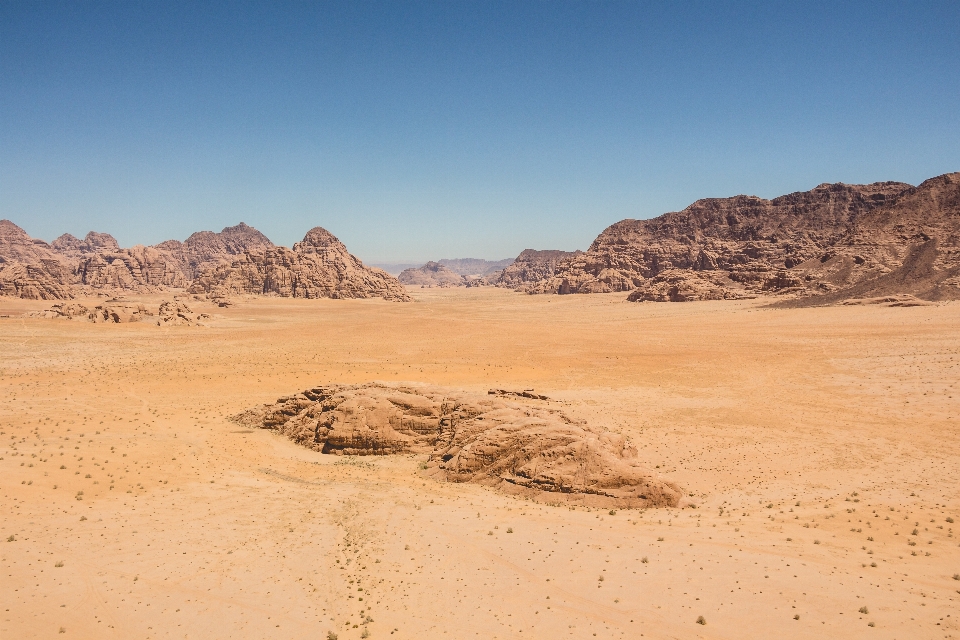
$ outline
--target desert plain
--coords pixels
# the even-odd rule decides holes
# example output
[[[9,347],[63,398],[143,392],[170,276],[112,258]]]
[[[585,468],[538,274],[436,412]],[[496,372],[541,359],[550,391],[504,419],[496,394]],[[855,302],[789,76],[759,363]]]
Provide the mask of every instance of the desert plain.
[[[748,638],[960,638],[960,403],[960,302],[911,307],[853,306],[774,310],[763,300],[628,304],[623,294],[529,296],[490,287],[467,289],[409,289],[414,301],[240,298],[228,309],[184,297],[193,310],[210,314],[206,327],[92,323],[23,316],[50,303],[0,297],[0,638]],[[516,497],[483,486],[439,482],[424,474],[424,456],[334,456],[308,450],[269,430],[242,428],[228,418],[250,407],[321,383],[421,382],[485,394],[488,388],[533,389],[569,415],[629,436],[645,465],[682,487],[696,508],[602,509]],[[126,300],[158,303],[161,297],[130,295]]]

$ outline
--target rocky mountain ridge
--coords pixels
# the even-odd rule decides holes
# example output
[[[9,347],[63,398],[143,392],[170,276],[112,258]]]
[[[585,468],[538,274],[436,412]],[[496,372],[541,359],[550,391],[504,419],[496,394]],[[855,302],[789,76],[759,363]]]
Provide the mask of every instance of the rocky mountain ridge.
[[[153,292],[169,288],[208,292],[213,296],[232,290],[248,293],[286,295],[297,297],[385,297],[392,300],[408,299],[398,282],[378,269],[365,268],[334,236],[317,226],[293,250],[276,246],[262,233],[242,222],[217,233],[206,231],[194,233],[184,241],[169,240],[153,246],[137,245],[128,249],[121,248],[112,235],[90,231],[83,240],[66,233],[50,243],[32,238],[8,219],[0,223],[0,294],[24,298],[64,300],[85,293],[128,291]],[[240,263],[260,266],[228,275],[218,267]]]
[[[533,293],[581,293],[630,292],[629,300],[677,301],[753,297],[771,295],[798,297],[826,303],[862,294],[908,293],[929,299],[960,299],[960,288],[952,284],[960,261],[957,248],[960,243],[960,173],[930,179],[917,187],[897,182],[881,182],[868,185],[822,184],[812,190],[767,200],[753,196],[701,199],[683,210],[648,220],[623,220],[605,229],[586,252],[558,261],[553,275],[526,286]],[[875,281],[862,292],[854,288]]]

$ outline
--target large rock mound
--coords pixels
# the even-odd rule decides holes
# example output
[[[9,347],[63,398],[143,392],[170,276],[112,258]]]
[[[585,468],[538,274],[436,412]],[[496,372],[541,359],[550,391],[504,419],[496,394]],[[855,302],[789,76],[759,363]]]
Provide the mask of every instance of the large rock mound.
[[[159,244],[156,248],[169,252],[177,261],[186,277],[192,281],[203,271],[225,262],[230,262],[248,252],[264,251],[276,247],[264,234],[241,221],[238,225],[224,228],[221,232],[203,231],[194,233],[184,241],[169,240]]]
[[[678,269],[669,269],[644,282],[627,297],[628,301],[682,302],[694,301],[739,299],[753,297],[740,284],[733,281],[722,272],[701,272]]]
[[[465,286],[467,281],[464,276],[456,273],[447,267],[439,263],[431,261],[418,268],[410,268],[403,271],[398,278],[401,283],[408,286],[431,287],[452,287]]]
[[[683,493],[677,486],[658,478],[656,473],[639,463],[636,449],[623,436],[571,420],[559,410],[542,401],[492,392],[487,397],[434,387],[372,383],[357,385],[333,385],[318,387],[242,413],[232,419],[244,426],[272,429],[315,451],[343,455],[381,455],[408,452],[430,453],[429,472],[442,480],[483,484],[519,492],[594,505],[630,507],[679,506]]]
[[[498,273],[494,274],[488,278],[488,282],[495,286],[513,289],[517,291],[533,293],[546,292],[541,290],[543,283],[548,282],[553,278],[557,266],[561,261],[571,259],[581,255],[581,251],[570,252],[558,250],[542,250],[526,249],[508,266]]]
[[[285,247],[274,247],[259,251],[248,251],[228,263],[222,263],[201,273],[190,287],[189,292],[224,297],[233,294],[274,294],[284,297],[307,298],[363,298],[380,297],[388,300],[409,301],[409,297],[399,281],[382,270],[364,266],[361,261],[349,253],[344,245],[324,228],[316,227],[307,233],[301,242],[295,243],[292,250]]]
[[[23,229],[8,220],[0,220],[0,295],[39,300],[50,300],[67,299],[73,296],[71,285],[77,278],[67,263],[44,241],[31,238]]]
[[[900,182],[883,182],[866,185],[822,184],[814,189],[767,200],[753,196],[700,200],[680,212],[668,213],[650,220],[623,220],[606,229],[585,253],[558,262],[554,274],[527,290],[548,293],[582,293],[632,291],[631,300],[675,301],[773,295],[808,299],[784,304],[829,304],[853,297],[907,294],[930,300],[960,298],[960,288],[956,284],[960,263],[958,213],[960,174],[949,174],[928,180],[917,188]]]
[[[890,205],[878,208],[861,217],[846,236],[818,259],[799,265],[795,270],[812,279],[826,283],[820,295],[784,302],[782,306],[811,306],[836,303],[845,300],[909,295],[922,300],[932,301],[960,299],[960,173],[952,173],[933,178],[904,192]]]
[[[187,285],[188,279],[175,256],[166,250],[138,245],[128,249],[121,248],[115,238],[110,234],[91,231],[82,240],[70,234],[63,234],[50,245],[64,263],[69,264],[73,277],[73,284],[96,290],[152,292],[168,287],[182,288]]]
[[[771,283],[780,272],[822,256],[825,248],[837,244],[850,230],[859,217],[892,201],[911,187],[905,183],[883,182],[867,185],[823,184],[808,192],[799,192],[768,200],[753,196],[702,199],[679,212],[668,213],[649,220],[624,220],[609,227],[596,239],[587,252],[559,264],[553,277],[542,289],[558,293],[595,293],[633,290],[662,272],[672,269],[695,271],[724,271],[733,280],[758,293],[777,290]]]

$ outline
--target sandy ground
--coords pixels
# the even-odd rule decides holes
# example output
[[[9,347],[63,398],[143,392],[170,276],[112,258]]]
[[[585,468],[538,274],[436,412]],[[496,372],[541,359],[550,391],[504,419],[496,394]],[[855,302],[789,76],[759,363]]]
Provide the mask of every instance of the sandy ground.
[[[960,387],[960,304],[912,308],[764,309],[754,302],[630,304],[621,295],[529,296],[496,290],[412,290],[417,302],[246,300],[227,310],[196,303],[195,308],[215,315],[208,328],[110,325],[16,317],[46,304],[0,298],[0,358],[0,638],[159,638],[378,638],[960,638],[960,535]],[[643,459],[694,497],[699,508],[611,512],[533,503],[477,486],[444,484],[422,477],[418,457],[346,458],[313,453],[266,431],[241,429],[225,416],[320,382],[418,381],[482,391],[490,387],[537,389],[575,415],[634,436]]]

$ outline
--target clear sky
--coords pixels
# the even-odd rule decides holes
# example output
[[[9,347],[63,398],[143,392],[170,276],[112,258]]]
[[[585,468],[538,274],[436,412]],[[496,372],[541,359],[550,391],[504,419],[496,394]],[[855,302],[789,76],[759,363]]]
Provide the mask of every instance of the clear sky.
[[[217,2],[50,2],[0,1],[0,214],[47,241],[66,231],[81,236],[91,229],[113,233],[124,246],[153,243],[246,221],[280,244],[292,244],[314,225],[325,226],[365,261],[419,261],[444,257],[510,258],[525,248],[584,249],[609,223],[681,209],[698,198],[743,193],[771,197],[828,182],[918,181],[960,168],[960,2],[563,2]]]

